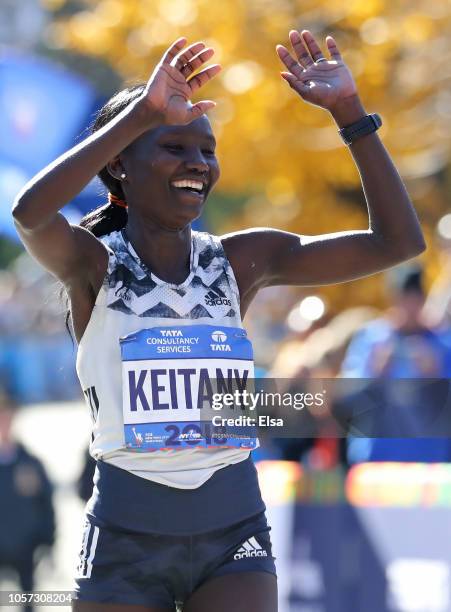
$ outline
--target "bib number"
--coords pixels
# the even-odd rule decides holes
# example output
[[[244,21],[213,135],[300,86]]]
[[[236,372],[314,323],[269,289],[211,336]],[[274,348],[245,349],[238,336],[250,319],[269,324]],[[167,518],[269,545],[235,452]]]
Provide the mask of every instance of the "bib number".
[[[211,409],[215,394],[240,392],[248,388],[248,381],[254,377],[252,345],[243,329],[205,325],[192,326],[155,327],[130,334],[120,340],[122,361],[123,403],[124,434],[126,447],[133,451],[176,450],[197,447],[233,447],[253,449],[257,446],[255,427],[230,425],[224,426],[214,426],[211,419],[213,414],[222,414]]]

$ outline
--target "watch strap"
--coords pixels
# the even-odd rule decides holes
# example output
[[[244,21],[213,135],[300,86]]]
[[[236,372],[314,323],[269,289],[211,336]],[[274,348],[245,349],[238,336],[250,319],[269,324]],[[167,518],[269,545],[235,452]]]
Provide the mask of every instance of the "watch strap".
[[[380,128],[382,124],[382,119],[378,114],[375,113],[366,115],[356,122],[339,130],[339,133],[346,145],[350,145],[356,140],[364,136],[374,132]]]

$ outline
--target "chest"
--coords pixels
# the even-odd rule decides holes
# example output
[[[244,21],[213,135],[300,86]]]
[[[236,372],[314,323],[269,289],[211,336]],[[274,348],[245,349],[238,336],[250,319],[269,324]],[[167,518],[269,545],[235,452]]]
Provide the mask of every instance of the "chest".
[[[221,270],[213,279],[207,275],[196,273],[186,286],[175,286],[164,283],[157,283],[148,276],[138,277],[125,268],[117,268],[109,278],[106,299],[106,307],[112,310],[148,319],[196,320],[203,318],[215,320],[230,319],[230,324],[237,324],[240,320],[238,299],[230,284],[225,271]]]

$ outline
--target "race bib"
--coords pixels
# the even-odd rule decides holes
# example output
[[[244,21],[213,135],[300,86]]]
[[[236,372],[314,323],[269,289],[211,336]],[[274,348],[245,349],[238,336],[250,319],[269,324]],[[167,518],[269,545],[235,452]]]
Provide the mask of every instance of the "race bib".
[[[253,353],[252,346],[244,329],[206,325],[155,327],[130,334],[120,339],[122,362],[124,432],[126,448],[137,451],[174,450],[197,447],[229,447],[253,449],[257,446],[255,427],[236,425],[233,419],[221,419],[221,425],[213,423],[219,420],[212,415],[222,416],[221,411],[216,413],[212,408],[217,394],[235,393],[245,390],[254,377]],[[225,416],[232,416],[230,408]]]

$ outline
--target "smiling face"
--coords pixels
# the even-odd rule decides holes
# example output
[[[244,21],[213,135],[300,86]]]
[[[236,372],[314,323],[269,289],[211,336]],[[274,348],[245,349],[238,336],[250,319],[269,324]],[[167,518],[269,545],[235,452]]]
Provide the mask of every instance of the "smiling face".
[[[126,179],[122,184],[129,207],[129,215],[136,214],[146,219],[154,221],[158,226],[176,230],[181,229],[200,216],[207,197],[219,177],[219,168],[215,153],[216,144],[209,120],[203,116],[186,126],[163,126],[145,133],[130,145],[120,156],[123,170],[126,174]]]

